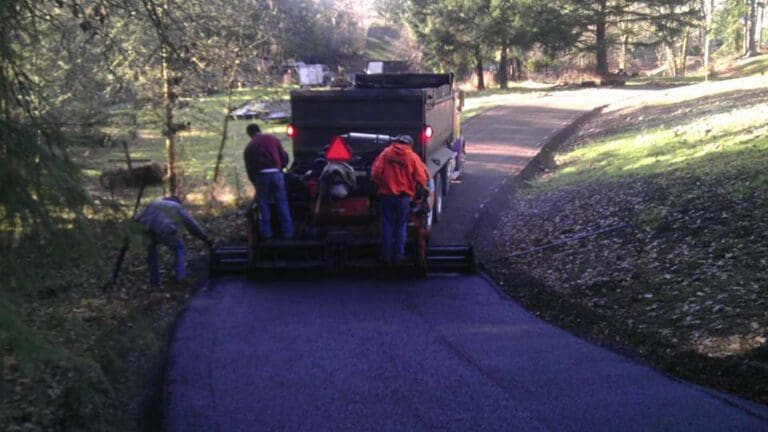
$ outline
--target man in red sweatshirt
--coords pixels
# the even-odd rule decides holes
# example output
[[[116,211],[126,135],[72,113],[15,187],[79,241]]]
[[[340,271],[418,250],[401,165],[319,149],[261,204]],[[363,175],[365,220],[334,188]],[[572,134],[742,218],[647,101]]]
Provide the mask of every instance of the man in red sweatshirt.
[[[401,135],[394,138],[391,145],[384,149],[374,162],[372,167],[371,178],[378,186],[378,192],[380,196],[382,220],[382,247],[381,258],[386,262],[399,264],[404,261],[407,226],[411,200],[416,194],[417,184],[426,190],[427,184],[427,169],[424,163],[412,149],[413,139],[407,135]]]
[[[293,226],[287,199],[283,170],[288,164],[288,156],[279,139],[275,135],[261,133],[260,127],[254,123],[247,126],[246,131],[251,140],[244,150],[244,159],[248,176],[256,188],[256,195],[259,206],[260,221],[259,232],[261,239],[268,240],[273,237],[271,221],[272,211],[272,202],[276,203],[282,234],[285,239],[291,239],[293,235]]]

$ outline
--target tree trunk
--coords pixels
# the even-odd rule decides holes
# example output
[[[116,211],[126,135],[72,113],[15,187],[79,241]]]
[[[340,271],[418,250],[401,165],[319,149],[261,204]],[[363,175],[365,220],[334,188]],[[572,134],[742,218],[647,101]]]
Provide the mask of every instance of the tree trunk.
[[[518,82],[522,80],[523,68],[523,62],[521,58],[519,53],[515,53],[513,56],[512,61],[514,65],[514,79]]]
[[[703,63],[704,71],[704,80],[708,82],[710,70],[709,62],[710,60],[710,31],[712,23],[713,9],[714,5],[713,4],[714,0],[702,0],[702,6],[705,16],[703,32],[704,31]]]
[[[169,60],[168,49],[164,46],[162,49],[162,65],[163,93],[164,121],[164,125],[165,147],[167,159],[168,190],[171,195],[175,195],[177,191],[175,154],[176,148],[176,133],[174,123],[174,104],[175,98],[174,87],[169,69]]]
[[[598,11],[596,15],[596,28],[595,33],[596,39],[595,43],[596,59],[596,73],[601,76],[607,76],[609,71],[608,60],[607,22],[607,0],[598,0]]]
[[[765,29],[768,24],[768,2],[764,2],[762,6],[761,20],[758,33],[759,37],[758,44],[759,48],[761,49],[765,47],[764,43],[765,39],[764,33]]]
[[[621,48],[619,69],[624,72],[626,72],[627,68],[628,44],[629,46],[629,34],[625,34],[622,39],[622,43]]]
[[[11,114],[8,102],[10,96],[10,92],[7,86],[9,82],[7,78],[11,75],[7,72],[8,66],[4,61],[0,66],[0,116],[2,116],[2,123],[5,125],[11,123]],[[6,126],[2,128],[2,138],[0,141],[0,158],[4,159],[7,157],[8,149],[7,147],[10,142],[10,128]],[[0,41],[0,47],[5,48],[5,41]],[[0,35],[0,38],[4,39],[4,35]],[[12,230],[7,231],[12,232]]]
[[[176,162],[176,133],[174,123],[174,103],[175,97],[171,74],[169,70],[169,63],[167,47],[162,47],[162,69],[163,91],[163,105],[164,113],[163,134],[165,138],[165,146],[166,156],[168,193],[172,195],[176,195],[177,189]]]
[[[175,78],[170,68],[170,54],[168,45],[168,41],[161,39],[161,72],[163,83],[164,134],[165,138],[165,146],[167,161],[168,193],[175,196],[177,192],[176,163],[176,130],[174,122],[174,107],[177,97],[175,90]],[[161,12],[161,20],[165,21],[168,11],[168,0],[164,0]]]
[[[509,69],[508,42],[505,36],[502,41],[501,54],[500,58],[499,71],[499,83],[501,89],[508,89]]]
[[[749,9],[748,13],[746,29],[747,33],[746,38],[746,56],[751,57],[757,54],[756,38],[757,22],[757,0],[748,0],[748,5]]]
[[[680,61],[678,75],[684,77],[686,76],[687,56],[689,39],[690,35],[690,29],[686,27],[686,29],[682,43],[680,55]]]
[[[478,83],[477,86],[477,90],[481,91],[485,89],[484,77],[483,62],[479,45],[475,50],[476,71]]]
[[[223,153],[228,136],[228,131],[229,115],[232,110],[232,101],[234,81],[238,68],[235,66],[229,78],[228,83],[226,110],[223,125],[222,134],[213,176],[212,185],[215,186],[218,182],[220,174],[220,166],[223,159]]]
[[[743,29],[741,40],[741,52],[744,56],[748,56],[748,50],[749,28],[749,18],[748,13],[742,17],[742,31]],[[745,0],[748,1],[750,0]]]
[[[765,47],[763,42],[764,38],[764,31],[766,23],[766,2],[762,2],[764,3],[758,5],[757,19],[758,19],[756,34],[756,43],[758,51],[760,51]]]
[[[665,42],[664,46],[666,61],[667,68],[668,72],[671,77],[677,77],[677,60],[675,50],[666,43]]]

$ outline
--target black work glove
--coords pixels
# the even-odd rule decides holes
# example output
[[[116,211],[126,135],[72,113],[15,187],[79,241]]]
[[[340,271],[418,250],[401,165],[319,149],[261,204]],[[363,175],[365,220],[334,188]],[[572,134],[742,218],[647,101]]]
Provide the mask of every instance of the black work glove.
[[[429,190],[418,183],[416,186],[416,196],[420,198],[421,200],[425,201],[428,199],[429,195]]]

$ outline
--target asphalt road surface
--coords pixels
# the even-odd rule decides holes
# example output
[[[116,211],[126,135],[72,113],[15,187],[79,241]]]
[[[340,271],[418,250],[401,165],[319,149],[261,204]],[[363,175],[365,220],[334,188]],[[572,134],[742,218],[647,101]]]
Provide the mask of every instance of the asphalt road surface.
[[[480,276],[434,276],[422,279],[356,280],[334,279],[270,282],[231,278],[213,279],[193,298],[179,322],[171,344],[164,393],[165,425],[169,431],[384,431],[571,431],[768,431],[768,408],[667,377],[631,360],[581,340],[530,315]],[[500,182],[517,172],[554,131],[595,105],[629,95],[618,91],[592,90],[535,98],[523,98],[512,107],[498,108],[471,122],[464,131],[473,148],[466,177],[449,195],[459,206],[442,221],[461,237],[469,234],[476,212]]]
[[[471,228],[485,203],[493,197],[501,182],[518,174],[539,151],[543,145],[565,127],[595,108],[641,96],[649,92],[642,90],[610,89],[586,89],[584,90],[510,96],[508,102],[472,119],[461,131],[467,140],[468,156],[463,177],[458,181],[451,184],[451,190],[443,205],[444,219],[432,229],[431,240],[432,244],[453,244],[470,242]]]

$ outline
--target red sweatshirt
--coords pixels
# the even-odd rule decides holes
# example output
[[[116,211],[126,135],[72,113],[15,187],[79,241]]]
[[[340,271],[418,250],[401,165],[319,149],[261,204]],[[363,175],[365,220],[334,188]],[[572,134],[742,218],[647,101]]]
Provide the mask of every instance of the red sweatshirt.
[[[279,139],[272,134],[255,134],[244,150],[244,159],[248,175],[251,181],[255,183],[256,179],[261,171],[266,169],[281,170],[288,164],[288,156],[283,147]]]

